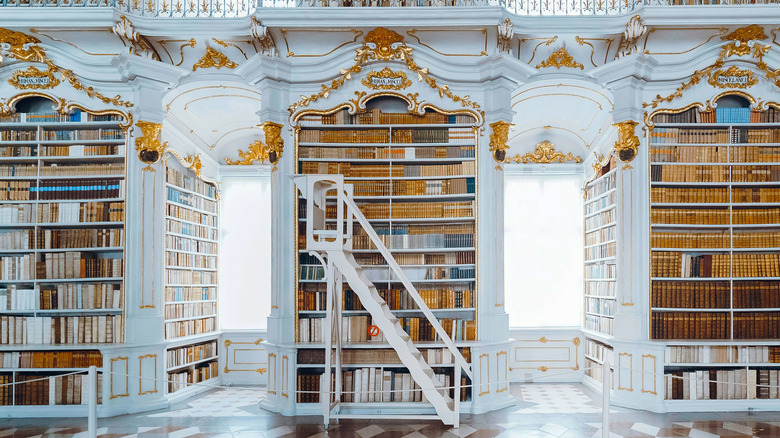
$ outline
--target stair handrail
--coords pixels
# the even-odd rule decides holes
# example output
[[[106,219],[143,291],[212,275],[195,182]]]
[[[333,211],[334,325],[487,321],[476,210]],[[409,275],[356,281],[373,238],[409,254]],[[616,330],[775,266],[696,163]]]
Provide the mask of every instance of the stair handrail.
[[[343,198],[352,216],[356,218],[369,237],[388,263],[388,265],[399,278],[409,294],[410,294],[421,311],[429,321],[436,332],[453,355],[454,360],[457,362],[467,375],[473,382],[473,374],[470,366],[457,348],[452,340],[435,317],[416,289],[408,278],[403,270],[376,233],[374,229],[359,209],[350,195],[345,191]]]

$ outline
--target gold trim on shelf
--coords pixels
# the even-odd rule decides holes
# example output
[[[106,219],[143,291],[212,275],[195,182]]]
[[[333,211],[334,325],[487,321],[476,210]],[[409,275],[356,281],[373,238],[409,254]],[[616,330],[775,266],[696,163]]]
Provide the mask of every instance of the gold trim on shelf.
[[[117,357],[110,359],[110,395],[109,397],[111,400],[122,397],[129,397],[129,357]],[[123,394],[114,394],[114,362],[118,362],[121,361],[125,361],[125,393]]]
[[[758,83],[758,79],[753,76],[753,72],[749,70],[741,70],[736,65],[732,65],[731,67],[725,70],[717,70],[713,72],[708,80],[708,83],[713,86],[720,88],[738,88],[742,89],[751,87]]]
[[[379,89],[388,90],[400,90],[408,87],[412,85],[412,82],[407,78],[406,74],[401,71],[396,72],[387,67],[386,67],[380,71],[371,71],[361,81],[362,84],[367,87],[375,90]]]
[[[149,164],[156,164],[162,157],[168,144],[167,142],[161,143],[160,138],[163,124],[140,120],[135,124],[142,131],[142,135],[135,138],[135,144],[139,159],[143,162]]]
[[[546,60],[536,65],[535,68],[545,68],[554,67],[558,69],[562,67],[577,68],[584,69],[584,65],[576,61],[575,61],[571,54],[568,53],[565,47],[563,47],[556,51]]]
[[[506,152],[509,148],[508,141],[509,129],[515,124],[505,121],[498,121],[490,124],[491,132],[490,136],[489,151],[493,153],[493,157],[496,162],[503,163],[506,157]]]
[[[301,99],[288,107],[289,112],[292,120],[298,119],[295,112],[322,98],[326,98],[334,91],[340,88],[355,75],[362,71],[362,66],[371,61],[403,61],[408,69],[417,75],[418,80],[436,90],[441,98],[447,97],[454,102],[460,104],[463,108],[472,110],[479,114],[480,121],[484,121],[484,113],[479,104],[470,100],[468,95],[461,97],[451,92],[448,85],[441,85],[430,74],[428,68],[423,68],[417,65],[412,56],[413,49],[405,44],[402,36],[393,31],[380,27],[371,31],[365,36],[363,45],[356,50],[355,63],[351,67],[340,70],[338,78],[332,80],[330,84],[322,84],[320,92],[307,96],[301,96]]]
[[[257,161],[261,163],[268,161],[274,165],[274,171],[283,153],[284,141],[281,135],[282,125],[277,123],[267,121],[262,126],[265,133],[265,143],[259,140],[252,142],[246,152],[239,150],[238,153],[240,160],[235,160],[225,159],[228,165],[250,165]]]
[[[157,354],[147,354],[138,357],[139,361],[139,396],[156,393],[158,392],[157,387]],[[154,380],[153,378],[154,386],[154,390],[142,391],[143,383],[143,379],[141,375],[143,367],[142,364],[144,359],[148,359],[154,358]]]
[[[39,70],[33,66],[29,66],[27,70],[18,70],[14,72],[8,80],[8,83],[18,89],[46,89],[55,87],[60,84],[60,80],[55,77],[52,71],[48,69],[43,71]],[[45,82],[42,81],[38,82],[33,79],[45,79]],[[28,81],[24,81],[24,79],[29,79]]]
[[[212,68],[220,69],[224,67],[228,69],[235,69],[239,65],[230,60],[227,56],[211,47],[207,46],[205,55],[197,61],[192,67],[192,71],[195,71],[199,68]]]
[[[635,128],[638,124],[638,122],[631,120],[615,123],[611,126],[618,127],[618,139],[615,143],[614,148],[616,150],[617,156],[623,163],[629,163],[637,156],[640,143],[638,136],[635,133]]]
[[[538,164],[561,163],[568,161],[573,161],[576,163],[582,163],[582,159],[581,156],[575,156],[570,152],[564,155],[563,153],[555,150],[555,145],[547,140],[545,140],[537,144],[533,153],[528,152],[523,155],[517,154],[513,157],[507,157],[505,161],[506,163],[513,162],[526,164],[533,163]]]

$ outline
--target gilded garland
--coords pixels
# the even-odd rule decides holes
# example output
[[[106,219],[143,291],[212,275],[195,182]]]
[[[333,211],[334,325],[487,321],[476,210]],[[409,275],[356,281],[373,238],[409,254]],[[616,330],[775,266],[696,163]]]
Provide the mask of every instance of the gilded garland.
[[[459,104],[464,108],[474,110],[484,119],[484,113],[479,104],[470,100],[470,96],[457,96],[449,90],[449,86],[440,84],[430,74],[428,68],[423,68],[416,64],[412,55],[413,49],[405,44],[402,36],[395,32],[384,28],[379,27],[367,33],[361,47],[356,50],[355,63],[351,67],[340,70],[338,78],[332,80],[330,84],[322,84],[320,92],[307,96],[301,96],[300,100],[292,104],[287,110],[292,115],[301,108],[307,106],[321,98],[327,98],[334,91],[340,88],[356,74],[360,73],[364,65],[373,61],[387,61],[396,60],[403,61],[408,69],[417,75],[418,80],[426,84],[437,91],[440,97],[445,97]]]
[[[547,140],[545,140],[537,144],[533,153],[528,152],[523,155],[518,154],[511,158],[507,158],[506,162],[513,162],[527,164],[531,163],[540,164],[563,163],[567,161],[573,161],[576,163],[582,163],[582,158],[579,156],[575,156],[570,152],[566,154],[555,150],[554,144]]]
[[[284,141],[281,135],[282,125],[272,122],[266,122],[262,125],[265,135],[265,144],[261,141],[257,140],[250,144],[249,148],[246,152],[238,150],[239,160],[231,160],[226,158],[227,165],[250,165],[257,161],[261,163],[268,161],[274,165],[274,169],[281,158],[283,153]]]
[[[564,47],[550,55],[550,57],[536,66],[537,69],[542,68],[555,67],[559,69],[563,67],[577,68],[584,69],[584,66],[580,63],[574,60],[571,54],[570,55]]]
[[[116,106],[133,107],[132,103],[122,100],[119,95],[112,98],[105,96],[97,91],[92,87],[85,86],[75,75],[72,71],[61,68],[54,64],[52,60],[48,58],[44,49],[38,45],[41,41],[36,38],[23,33],[3,28],[0,28],[0,56],[7,56],[22,61],[44,63],[48,68],[50,74],[58,73],[64,79],[75,89],[84,92],[91,98],[96,98],[107,104],[111,104]]]

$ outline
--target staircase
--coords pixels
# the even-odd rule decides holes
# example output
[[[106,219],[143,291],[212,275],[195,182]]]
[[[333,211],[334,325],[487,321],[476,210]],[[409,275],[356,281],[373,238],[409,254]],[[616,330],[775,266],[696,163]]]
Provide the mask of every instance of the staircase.
[[[357,206],[351,196],[351,185],[344,184],[342,175],[303,175],[293,177],[295,183],[307,201],[307,250],[321,261],[325,267],[328,295],[324,338],[326,351],[325,372],[320,397],[326,427],[330,418],[347,418],[339,409],[341,390],[340,376],[341,322],[340,294],[341,276],[346,280],[372,318],[373,323],[381,330],[386,341],[393,347],[401,361],[436,412],[438,417],[444,424],[457,426],[459,422],[459,402],[452,399],[449,393],[410,338],[352,254],[352,229],[353,219],[357,221],[383,256],[392,271],[402,283],[423,314],[428,320],[441,340],[450,351],[455,363],[454,383],[456,398],[459,400],[461,368],[473,381],[472,369],[441,325]],[[335,229],[327,229],[325,215],[326,204],[333,205],[335,200],[337,217]],[[336,342],[335,351],[335,388],[328,389],[331,378],[331,350],[334,337]],[[406,416],[406,418],[421,418],[421,416]]]

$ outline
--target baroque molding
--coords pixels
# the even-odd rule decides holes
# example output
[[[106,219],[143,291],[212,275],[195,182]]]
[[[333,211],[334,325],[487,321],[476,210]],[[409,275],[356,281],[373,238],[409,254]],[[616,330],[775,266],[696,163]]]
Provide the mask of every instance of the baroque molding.
[[[362,79],[361,83],[368,88],[374,89],[399,90],[406,88],[412,85],[412,82],[407,78],[406,74],[401,71],[396,72],[387,67],[386,67],[380,71],[372,71],[367,73],[366,77]]]
[[[751,87],[758,83],[758,79],[753,76],[753,72],[749,70],[741,70],[735,65],[733,65],[725,70],[720,69],[713,72],[708,79],[708,83],[713,86],[720,88],[737,88],[742,89]]]
[[[556,67],[558,70],[562,67],[579,68],[583,71],[584,67],[582,63],[575,61],[571,54],[568,53],[565,47],[563,47],[556,51],[546,60],[536,65],[536,69],[543,68]]]
[[[246,152],[239,150],[238,153],[240,160],[235,160],[225,159],[228,165],[251,165],[256,161],[262,163],[268,161],[274,165],[274,169],[281,158],[283,153],[284,141],[281,135],[282,125],[277,123],[267,121],[262,126],[265,133],[265,143],[259,140],[252,142]]]
[[[505,162],[513,162],[527,164],[531,163],[536,164],[540,164],[563,163],[567,161],[573,161],[576,163],[582,163],[583,159],[579,156],[575,156],[570,152],[566,154],[555,150],[555,145],[547,140],[545,140],[537,144],[533,153],[528,152],[523,155],[518,154],[511,158],[507,158]]]
[[[195,71],[199,68],[212,68],[220,69],[224,67],[230,69],[235,69],[239,65],[230,60],[227,56],[213,48],[207,46],[205,54],[192,66],[192,71]]]
[[[509,53],[511,48],[511,44],[514,34],[514,25],[510,19],[511,18],[506,18],[502,23],[498,25],[497,45],[499,52],[504,52]]]
[[[250,33],[260,46],[262,53],[269,56],[274,56],[278,57],[278,51],[274,40],[267,26],[264,25],[253,16],[251,18]]]
[[[635,128],[638,124],[638,122],[630,120],[629,120],[613,124],[613,126],[618,128],[618,141],[615,142],[614,149],[616,150],[617,156],[622,162],[627,163],[631,162],[636,157],[640,143],[638,136],[635,135]]]
[[[638,43],[639,39],[644,35],[647,29],[643,23],[640,15],[635,15],[627,22],[626,27],[619,44],[616,58],[619,58],[639,52]]]
[[[506,150],[510,148],[507,143],[509,130],[515,124],[505,121],[497,121],[489,125],[492,131],[490,135],[489,151],[493,153],[494,160],[499,163],[505,162],[506,154]]]
[[[51,70],[49,69],[43,71],[39,70],[33,66],[29,66],[27,70],[16,70],[8,80],[8,83],[18,89],[45,89],[52,88],[60,84],[60,80],[56,78]],[[40,80],[36,81],[37,78],[44,79],[46,81]]]
[[[128,46],[129,53],[139,56],[159,61],[160,57],[146,38],[137,32],[136,32],[132,23],[125,15],[121,15],[119,20],[112,28],[113,33],[117,35],[123,43]]]
[[[139,159],[146,164],[155,164],[160,160],[167,147],[168,143],[161,143],[160,139],[162,124],[139,120],[135,125],[141,130],[142,135],[135,138],[135,144]]]

